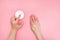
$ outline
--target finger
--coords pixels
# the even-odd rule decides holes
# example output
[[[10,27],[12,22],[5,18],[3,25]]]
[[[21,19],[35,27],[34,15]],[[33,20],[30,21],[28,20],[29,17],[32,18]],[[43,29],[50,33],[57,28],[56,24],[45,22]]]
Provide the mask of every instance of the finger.
[[[22,22],[18,25],[20,25],[20,27],[24,25],[24,23]]]
[[[34,14],[34,23],[39,21],[38,18],[38,16],[37,18]]]
[[[15,21],[15,16],[12,16],[11,19],[11,21]]]
[[[19,21],[18,19],[17,24],[20,25],[21,23],[20,19]]]
[[[23,22],[19,22],[21,23],[17,25],[21,26],[20,27],[20,28],[25,24]]]
[[[40,22],[39,21],[37,17],[35,18],[36,22]]]
[[[34,15],[32,15],[32,20],[34,24],[36,21],[36,16]]]
[[[34,15],[31,15],[32,22],[34,23]]]
[[[32,16],[32,20],[34,24],[35,19],[34,21],[34,16]]]
[[[33,18],[34,16],[34,24],[36,22],[36,18],[34,14]]]
[[[19,15],[17,19],[19,19],[21,15]]]
[[[34,23],[33,20],[32,16],[30,16],[30,25],[32,25]]]
[[[38,19],[35,15],[35,21],[38,21]]]
[[[20,21],[19,17],[20,19],[20,14],[16,20],[17,23],[18,21],[19,19]]]

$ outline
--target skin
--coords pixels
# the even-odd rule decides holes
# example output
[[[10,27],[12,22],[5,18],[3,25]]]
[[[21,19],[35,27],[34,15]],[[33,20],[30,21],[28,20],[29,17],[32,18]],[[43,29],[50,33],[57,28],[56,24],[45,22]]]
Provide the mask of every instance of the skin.
[[[41,35],[41,30],[39,29],[40,25],[38,18],[34,15],[31,15],[30,18],[30,24],[32,32],[34,33],[37,39],[38,40],[43,40],[42,33]]]
[[[39,28],[40,26],[39,21],[37,17],[33,15],[31,15],[30,18],[30,26],[32,27],[30,27],[32,31],[35,35],[37,39],[38,40],[43,40],[43,38],[41,34],[41,30]],[[11,27],[12,25],[11,29],[10,34],[8,38],[8,40],[15,40],[17,31],[23,26],[23,21],[22,23],[21,19],[19,23],[17,23],[19,19],[19,17],[17,18],[16,19],[14,15],[12,18],[11,16]]]
[[[19,19],[19,17],[17,18],[16,19],[14,15],[12,18],[11,16],[11,27],[12,25],[11,29],[8,39],[9,40],[15,40],[17,31],[23,26],[23,22],[21,20],[20,23],[18,23]]]

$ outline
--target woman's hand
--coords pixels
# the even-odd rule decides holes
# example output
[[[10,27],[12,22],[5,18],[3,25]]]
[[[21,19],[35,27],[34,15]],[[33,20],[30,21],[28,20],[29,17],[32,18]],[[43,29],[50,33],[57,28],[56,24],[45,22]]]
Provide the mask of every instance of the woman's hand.
[[[42,33],[41,35],[41,30],[39,29],[40,27],[39,21],[37,17],[35,15],[31,15],[30,18],[30,24],[32,32],[34,33],[37,38],[37,40],[43,40]]]
[[[23,26],[23,22],[21,20],[20,21],[18,17],[17,19],[14,15],[12,18],[11,16],[11,24],[12,28],[9,35],[8,40],[15,40],[16,38],[15,39],[17,31],[17,30],[21,28]]]
[[[23,22],[18,18],[20,17],[16,18],[14,15],[12,18],[11,16],[11,23],[12,29],[16,30],[20,29],[23,25]]]
[[[31,30],[36,33],[36,32],[40,30],[39,28],[40,26],[39,21],[37,17],[33,15],[31,15],[30,18],[30,22]]]

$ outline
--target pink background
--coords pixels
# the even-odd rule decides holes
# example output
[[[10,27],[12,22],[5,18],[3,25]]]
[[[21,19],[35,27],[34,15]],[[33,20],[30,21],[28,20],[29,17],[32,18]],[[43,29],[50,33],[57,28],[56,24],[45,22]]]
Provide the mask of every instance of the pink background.
[[[41,27],[42,34],[45,40],[60,40],[60,1],[58,0],[0,0],[0,40],[7,40],[9,33],[11,29],[10,20],[11,16],[14,15],[15,11],[16,13],[16,10],[20,9],[24,11],[25,15],[24,20],[23,18],[24,24],[24,25],[18,32],[16,36],[16,39],[19,40],[36,40],[35,36],[31,30],[30,28],[29,21],[29,16],[32,14],[36,15],[39,19]]]

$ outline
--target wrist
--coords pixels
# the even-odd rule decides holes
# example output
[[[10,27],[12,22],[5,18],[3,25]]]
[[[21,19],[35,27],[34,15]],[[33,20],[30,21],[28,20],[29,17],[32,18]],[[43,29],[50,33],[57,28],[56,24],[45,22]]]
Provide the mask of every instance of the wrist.
[[[39,30],[34,32],[38,40],[43,40],[43,38],[41,32]]]
[[[11,31],[16,32],[17,32],[17,29],[12,28]]]

